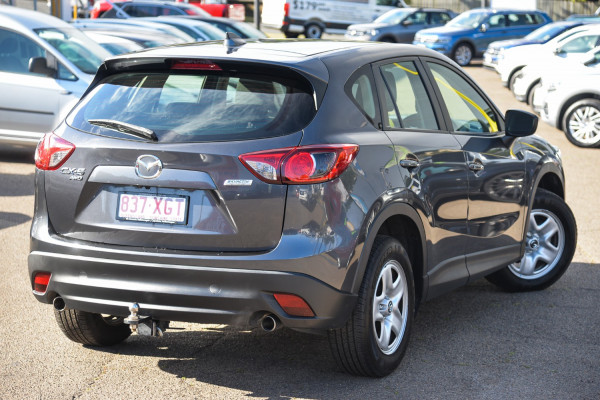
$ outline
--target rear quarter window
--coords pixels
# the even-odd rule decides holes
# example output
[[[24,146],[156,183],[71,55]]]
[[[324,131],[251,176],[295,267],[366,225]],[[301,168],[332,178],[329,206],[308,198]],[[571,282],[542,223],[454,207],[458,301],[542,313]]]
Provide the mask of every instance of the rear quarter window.
[[[267,76],[258,74],[246,74],[206,71],[195,73],[168,72],[162,73],[123,73],[110,76],[97,85],[72,112],[67,119],[67,123],[74,128],[94,134],[132,139],[131,136],[114,129],[98,125],[96,121],[113,121],[127,124],[153,131],[160,142],[192,142],[242,140],[286,135],[304,129],[316,114],[312,86],[300,76],[296,78]]]

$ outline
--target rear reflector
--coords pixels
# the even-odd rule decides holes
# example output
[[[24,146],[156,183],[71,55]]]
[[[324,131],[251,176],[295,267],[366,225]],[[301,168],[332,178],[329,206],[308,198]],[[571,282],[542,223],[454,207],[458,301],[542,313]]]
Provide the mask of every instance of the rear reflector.
[[[37,146],[35,156],[35,164],[38,169],[43,170],[56,170],[63,164],[64,164],[75,149],[75,145],[60,137],[52,133],[47,133],[40,141]]]
[[[360,146],[344,144],[345,145],[314,145],[270,150],[244,154],[239,156],[240,161],[256,176],[264,182],[279,184],[309,184],[325,182],[336,178],[343,173],[348,166],[354,159]]]
[[[208,71],[206,70],[219,71],[223,70],[217,65],[209,60],[193,59],[186,60],[174,60],[171,65],[171,69],[176,70],[201,70]]]
[[[43,294],[46,292],[49,282],[51,275],[49,272],[38,272],[35,274],[34,281],[34,291]]]
[[[304,299],[296,295],[290,294],[275,293],[274,297],[278,303],[287,314],[292,316],[309,317],[314,317],[315,315],[310,306],[306,303]]]

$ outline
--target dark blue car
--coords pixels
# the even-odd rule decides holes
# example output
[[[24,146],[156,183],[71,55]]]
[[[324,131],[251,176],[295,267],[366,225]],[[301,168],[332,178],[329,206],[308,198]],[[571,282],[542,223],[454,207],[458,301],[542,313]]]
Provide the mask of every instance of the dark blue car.
[[[523,38],[497,41],[490,44],[484,54],[483,59],[483,65],[490,68],[495,69],[498,63],[499,58],[501,58],[503,51],[509,48],[525,45],[534,44],[542,44],[547,42],[562,33],[568,30],[581,25],[584,23],[583,21],[573,20],[554,22],[540,27]]]
[[[487,8],[481,8],[468,11],[461,14],[444,26],[420,31],[416,34],[413,44],[427,47],[437,51],[451,58],[462,66],[468,65],[474,57],[481,57],[491,42],[499,40],[523,37],[536,29],[551,22],[551,18],[543,12],[534,10],[498,10]]]

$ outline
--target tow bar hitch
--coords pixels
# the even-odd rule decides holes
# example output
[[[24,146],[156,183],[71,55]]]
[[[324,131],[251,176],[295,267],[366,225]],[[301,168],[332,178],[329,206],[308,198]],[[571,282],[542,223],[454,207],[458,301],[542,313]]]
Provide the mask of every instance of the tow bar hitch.
[[[162,337],[164,332],[169,327],[169,321],[161,321],[155,320],[150,317],[142,317],[138,315],[140,310],[139,303],[132,303],[129,308],[130,312],[130,315],[124,319],[124,323],[129,325],[132,332],[142,336]]]

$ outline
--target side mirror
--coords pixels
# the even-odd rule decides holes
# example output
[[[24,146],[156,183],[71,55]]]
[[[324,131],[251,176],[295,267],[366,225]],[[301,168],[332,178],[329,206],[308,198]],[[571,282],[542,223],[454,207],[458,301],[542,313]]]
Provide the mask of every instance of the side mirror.
[[[558,47],[554,49],[553,52],[556,55],[563,53],[563,52],[562,48]]]
[[[47,62],[46,58],[42,57],[34,57],[29,59],[28,70],[33,73],[38,74],[44,75],[48,77],[54,77],[56,73],[56,70],[47,66]]]
[[[485,23],[481,25],[479,29],[480,32],[486,32],[488,29],[487,23],[486,25]]]
[[[401,23],[401,25],[405,26],[409,26],[413,24],[413,22],[409,20],[403,20]]]
[[[515,137],[519,137],[528,136],[534,134],[537,129],[538,121],[538,117],[532,113],[520,110],[507,110],[505,117],[505,124],[506,126],[505,130],[507,135]]]

